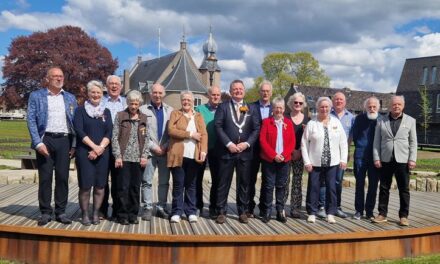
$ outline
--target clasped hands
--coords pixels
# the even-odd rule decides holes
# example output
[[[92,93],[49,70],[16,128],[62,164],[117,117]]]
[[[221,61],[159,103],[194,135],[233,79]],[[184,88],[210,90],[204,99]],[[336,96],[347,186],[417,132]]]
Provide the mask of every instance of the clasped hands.
[[[227,147],[229,151],[229,152],[234,153],[240,153],[247,149],[248,147],[248,145],[244,142],[240,142],[242,143],[236,144],[232,143]]]
[[[88,159],[90,160],[94,160],[98,157],[104,153],[105,148],[99,145],[94,144],[91,151],[88,152]]]

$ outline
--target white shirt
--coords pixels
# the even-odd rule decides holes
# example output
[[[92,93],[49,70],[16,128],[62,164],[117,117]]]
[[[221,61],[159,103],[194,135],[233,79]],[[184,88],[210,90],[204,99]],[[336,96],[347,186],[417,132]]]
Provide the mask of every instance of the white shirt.
[[[186,158],[195,159],[195,152],[196,144],[195,140],[191,138],[192,139],[185,139],[183,143],[184,145],[184,150],[183,157]],[[188,123],[188,127],[187,125],[186,131],[190,132],[192,134],[193,132],[197,132],[196,126],[195,124],[194,115],[190,117],[190,121]],[[188,117],[186,114],[184,115]]]
[[[63,94],[62,95],[63,89],[57,94],[52,94],[49,90],[47,95],[48,103],[48,115],[47,126],[45,132],[60,133],[69,133],[67,122],[67,118],[65,110],[65,106]]]
[[[310,165],[317,167],[321,167],[321,157],[323,152],[324,142],[324,127],[322,123],[315,119],[308,122],[301,141],[301,149],[304,165]],[[330,166],[340,165],[338,164],[341,162],[347,163],[348,151],[347,139],[344,128],[338,119],[332,116],[331,115],[328,124],[329,141],[331,158]]]

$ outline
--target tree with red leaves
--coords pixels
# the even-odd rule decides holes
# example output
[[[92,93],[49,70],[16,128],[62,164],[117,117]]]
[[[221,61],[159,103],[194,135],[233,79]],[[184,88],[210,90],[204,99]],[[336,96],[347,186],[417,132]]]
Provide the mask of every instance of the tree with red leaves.
[[[118,65],[117,59],[113,59],[111,54],[108,49],[100,45],[96,39],[88,35],[81,28],[70,26],[63,26],[43,32],[36,32],[28,36],[21,36],[13,39],[8,49],[9,53],[5,58],[3,69],[3,78],[6,80],[5,85],[5,94],[8,108],[15,108],[25,106],[30,92],[45,86],[44,79],[47,70],[52,66],[58,66],[63,70],[65,78],[64,84],[64,89],[76,95],[79,100],[84,96],[82,89],[90,80],[95,79],[105,82],[107,76],[114,73]]]

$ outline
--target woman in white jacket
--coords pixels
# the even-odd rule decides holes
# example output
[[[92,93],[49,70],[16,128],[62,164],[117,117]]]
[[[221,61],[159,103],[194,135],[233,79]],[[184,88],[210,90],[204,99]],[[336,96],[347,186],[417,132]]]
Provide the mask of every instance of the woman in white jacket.
[[[320,177],[325,178],[326,186],[326,205],[327,221],[330,223],[336,223],[334,216],[337,209],[336,184],[336,175],[338,166],[342,169],[346,169],[348,150],[347,141],[345,133],[340,121],[336,118],[331,116],[330,113],[332,106],[332,101],[327,97],[319,97],[316,103],[317,115],[316,119],[309,121],[303,134],[301,145],[301,150],[305,169],[309,174],[306,207],[309,216],[307,222],[314,223],[316,219],[315,216],[318,210],[318,205],[320,185]]]

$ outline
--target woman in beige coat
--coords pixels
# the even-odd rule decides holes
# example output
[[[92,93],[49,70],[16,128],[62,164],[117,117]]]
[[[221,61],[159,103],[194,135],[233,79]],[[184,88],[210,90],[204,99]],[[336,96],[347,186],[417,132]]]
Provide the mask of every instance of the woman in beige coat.
[[[180,110],[174,110],[171,114],[168,126],[168,130],[170,138],[169,150],[167,154],[167,165],[171,171],[173,179],[172,202],[172,212],[171,222],[176,223],[180,222],[181,216],[184,212],[190,222],[197,222],[196,209],[196,192],[195,188],[197,173],[201,164],[205,160],[207,152],[207,137],[206,126],[202,116],[193,110],[194,97],[190,91],[183,91],[180,96],[182,107]]]

